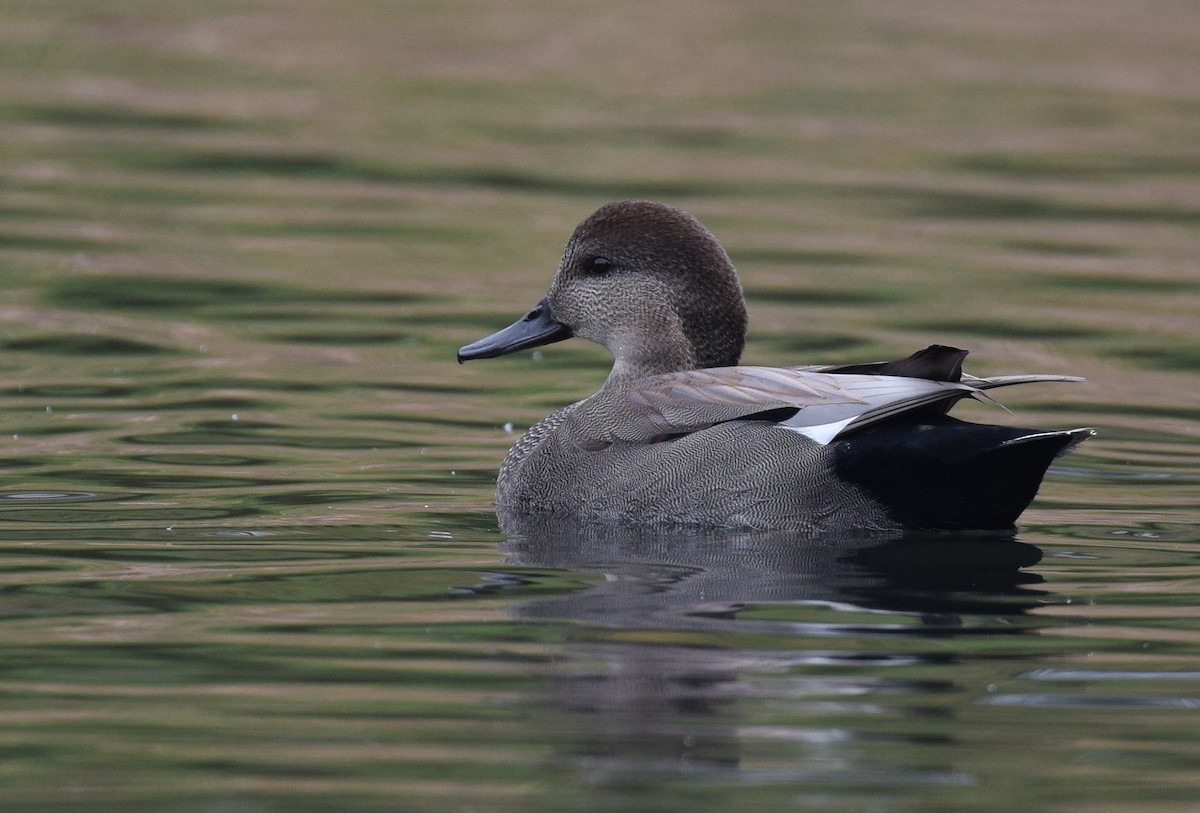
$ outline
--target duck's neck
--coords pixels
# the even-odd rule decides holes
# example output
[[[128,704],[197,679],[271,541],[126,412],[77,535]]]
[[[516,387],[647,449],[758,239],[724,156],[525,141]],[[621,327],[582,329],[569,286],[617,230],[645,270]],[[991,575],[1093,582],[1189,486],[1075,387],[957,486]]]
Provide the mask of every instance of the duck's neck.
[[[654,320],[653,325],[623,334],[610,336],[605,344],[615,357],[613,367],[604,387],[621,386],[649,376],[692,369],[696,369],[699,365],[690,343],[675,318]]]
[[[612,369],[605,383],[605,387],[624,385],[649,376],[691,369],[695,369],[697,365],[690,354],[677,352],[675,348],[662,348],[663,352],[657,354],[642,352],[648,349],[643,347],[638,352],[616,356]]]

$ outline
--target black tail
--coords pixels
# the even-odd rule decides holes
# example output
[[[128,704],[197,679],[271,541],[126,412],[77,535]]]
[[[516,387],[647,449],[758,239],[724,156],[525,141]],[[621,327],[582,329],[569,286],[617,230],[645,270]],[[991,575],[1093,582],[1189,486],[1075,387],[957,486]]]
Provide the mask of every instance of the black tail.
[[[1052,432],[968,423],[950,417],[928,413],[886,422],[842,439],[835,444],[835,464],[839,477],[864,489],[885,506],[895,520],[910,528],[945,529],[1009,529],[1033,499],[1053,458],[1093,434],[1089,429]]]

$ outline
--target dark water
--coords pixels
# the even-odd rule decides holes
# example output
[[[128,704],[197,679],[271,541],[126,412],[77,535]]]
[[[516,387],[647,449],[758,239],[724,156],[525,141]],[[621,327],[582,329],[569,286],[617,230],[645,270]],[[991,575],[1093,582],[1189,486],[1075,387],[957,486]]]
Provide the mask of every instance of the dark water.
[[[1002,11],[985,4],[847,4],[838,11],[764,3],[581,7],[530,1],[494,4],[63,3],[0,8],[0,138],[0,732],[0,809],[137,811],[450,810],[1190,811],[1200,809],[1200,223],[1199,12],[1184,3],[1137,14],[1118,3]],[[500,530],[491,511],[492,478],[516,431],[600,384],[605,354],[577,343],[458,368],[454,349],[509,322],[540,298],[570,227],[608,198],[657,197],[696,211],[726,243],[744,279],[753,324],[746,359],[765,364],[877,361],[939,341],[972,348],[972,372],[1076,372],[1090,381],[1004,395],[1013,413],[964,404],[966,418],[1049,427],[1096,426],[1099,435],[1056,466],[1014,537],[651,533],[537,524]]]

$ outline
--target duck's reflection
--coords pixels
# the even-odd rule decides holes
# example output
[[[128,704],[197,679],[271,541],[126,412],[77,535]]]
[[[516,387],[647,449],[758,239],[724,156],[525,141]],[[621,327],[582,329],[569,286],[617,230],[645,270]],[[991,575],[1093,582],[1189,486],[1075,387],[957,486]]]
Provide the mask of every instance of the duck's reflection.
[[[568,637],[567,656],[550,692],[555,724],[566,728],[564,758],[598,776],[653,772],[733,770],[795,782],[801,775],[860,782],[885,772],[935,784],[956,773],[917,771],[848,756],[846,744],[861,736],[855,725],[896,694],[962,692],[953,681],[897,677],[892,667],[954,662],[954,647],[932,646],[931,636],[1018,634],[1036,624],[1019,621],[1043,594],[1032,588],[1041,578],[1020,569],[1041,559],[1041,550],[1006,535],[827,534],[801,537],[794,533],[739,533],[588,526],[567,521],[538,518],[504,521],[511,563],[592,574],[596,583],[574,593],[516,606],[519,617],[563,621]],[[749,713],[740,705],[776,707],[774,715]]]

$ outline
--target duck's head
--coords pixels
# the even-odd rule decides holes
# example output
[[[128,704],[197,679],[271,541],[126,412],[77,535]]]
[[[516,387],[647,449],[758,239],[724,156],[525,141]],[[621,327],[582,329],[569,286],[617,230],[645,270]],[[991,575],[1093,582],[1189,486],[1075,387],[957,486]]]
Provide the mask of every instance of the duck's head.
[[[616,358],[610,382],[688,369],[737,365],[743,347],[747,321],[742,290],[728,256],[716,238],[694,217],[676,208],[648,201],[621,201],[601,207],[577,227],[568,242],[547,296],[515,324],[459,349],[458,361],[493,357],[578,336],[606,346]]]

